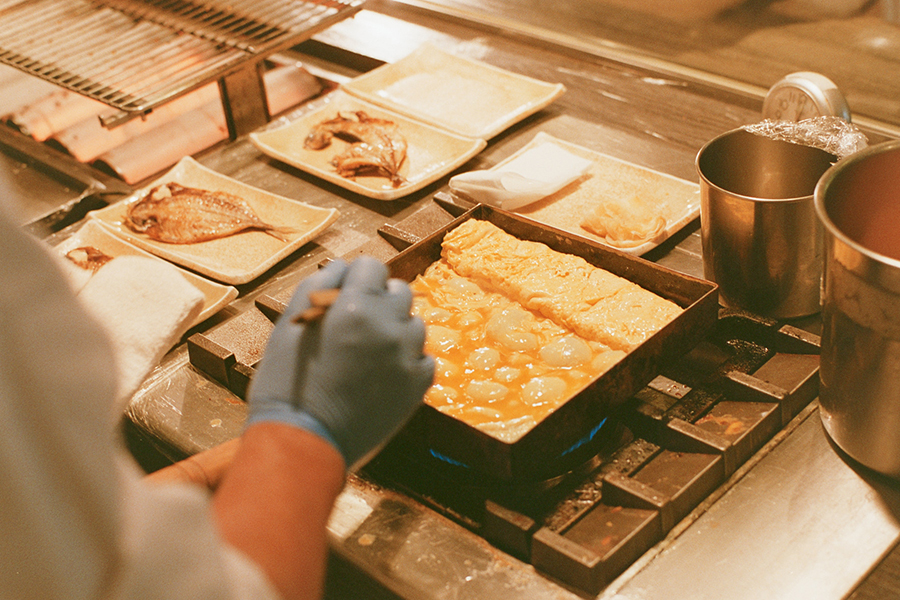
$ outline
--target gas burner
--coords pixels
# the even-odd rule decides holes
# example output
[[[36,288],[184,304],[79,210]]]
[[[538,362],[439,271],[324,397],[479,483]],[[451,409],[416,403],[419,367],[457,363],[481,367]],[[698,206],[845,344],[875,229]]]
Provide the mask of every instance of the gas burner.
[[[371,461],[363,468],[360,475],[398,489],[469,528],[478,531],[482,529],[485,515],[485,503],[491,500],[501,500],[506,504],[526,513],[538,515],[571,489],[571,482],[580,481],[609,458],[610,454],[631,438],[631,434],[623,424],[612,416],[605,419],[566,453],[567,460],[560,462],[561,468],[551,476],[535,479],[501,480],[486,474],[451,457],[429,448],[414,425],[403,430]]]
[[[659,541],[818,395],[819,337],[794,327],[743,313],[722,310],[713,331],[681,359],[667,364],[660,374],[570,450],[571,462],[545,478],[501,482],[444,453],[431,451],[421,431],[410,425],[358,473],[363,479],[407,495],[478,534],[494,546],[532,565],[539,571],[575,589],[594,596]]]

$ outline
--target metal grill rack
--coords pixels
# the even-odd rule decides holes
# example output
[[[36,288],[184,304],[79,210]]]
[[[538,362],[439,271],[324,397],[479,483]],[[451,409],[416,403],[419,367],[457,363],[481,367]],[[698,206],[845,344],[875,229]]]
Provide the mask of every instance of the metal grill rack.
[[[360,11],[364,0],[103,0],[0,0],[0,61],[115,108],[118,112],[100,119],[107,128],[116,126],[218,78],[232,138],[264,124],[269,119],[259,68],[266,56],[297,44],[325,28]]]

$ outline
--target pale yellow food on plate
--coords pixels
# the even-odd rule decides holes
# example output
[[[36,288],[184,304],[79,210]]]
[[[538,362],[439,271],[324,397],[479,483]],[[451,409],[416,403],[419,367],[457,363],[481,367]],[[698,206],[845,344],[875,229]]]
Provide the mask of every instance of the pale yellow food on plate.
[[[667,222],[665,217],[657,213],[655,208],[649,205],[640,196],[636,195],[628,199],[610,199],[598,204],[590,214],[580,222],[580,227],[602,238],[612,246],[623,248],[635,247],[645,243],[659,241],[665,233]]]
[[[475,219],[470,219],[445,235],[443,243],[444,257],[457,273],[495,287],[526,308],[536,311],[589,340],[600,342],[614,349],[627,351],[637,346],[683,311],[679,306],[623,278],[593,266],[581,257],[557,252],[540,243],[518,239],[489,222]]]
[[[685,180],[579,146],[540,132],[524,147],[494,168],[502,170],[503,166],[538,145],[553,143],[576,155],[591,161],[592,165],[582,177],[553,194],[529,205],[518,208],[515,212],[528,218],[636,255],[644,254],[664,241],[699,216],[700,206],[699,187],[697,183]]]
[[[625,352],[612,350],[603,344],[582,339],[551,320],[525,308],[501,293],[456,273],[444,259],[433,264],[410,285],[416,294],[413,311],[427,323],[426,351],[436,358],[435,382],[424,397],[427,404],[504,442],[514,442],[624,356]]]

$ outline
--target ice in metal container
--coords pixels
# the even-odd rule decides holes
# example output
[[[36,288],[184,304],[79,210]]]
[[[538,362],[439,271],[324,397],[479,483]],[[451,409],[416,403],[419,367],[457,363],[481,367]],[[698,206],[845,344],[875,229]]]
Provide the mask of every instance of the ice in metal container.
[[[837,159],[834,155],[816,148],[773,139],[738,129],[724,133],[709,142],[699,151],[696,159],[701,191],[701,230],[704,276],[718,284],[720,300],[724,306],[742,309],[771,318],[794,318],[818,313],[820,309],[822,250],[822,230],[813,206],[813,194],[817,181]]]
[[[684,310],[679,316],[626,355],[623,359],[588,385],[514,443],[503,442],[427,405],[423,405],[406,428],[406,436],[414,436],[435,455],[495,481],[537,481],[560,475],[596,453],[598,445],[612,428],[602,426],[615,409],[660,373],[661,366],[687,352],[704,338],[717,322],[718,302],[715,284],[679,273],[645,260],[498,209],[477,205],[430,236],[414,244],[387,262],[393,276],[410,282],[441,257],[441,243],[446,233],[470,218],[486,220],[520,239],[541,242],[556,251],[580,256],[590,263],[634,282],[651,291],[680,305]]]
[[[841,161],[826,172],[815,189],[815,208],[825,230],[823,305],[823,326],[820,366],[820,413],[826,430],[835,443],[853,459],[879,472],[900,478],[900,234],[900,141],[892,141],[870,147]]]

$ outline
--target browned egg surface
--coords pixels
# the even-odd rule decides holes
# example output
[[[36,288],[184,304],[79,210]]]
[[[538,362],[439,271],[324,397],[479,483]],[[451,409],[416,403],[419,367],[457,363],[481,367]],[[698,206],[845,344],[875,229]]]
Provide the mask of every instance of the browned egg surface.
[[[415,297],[413,312],[425,321],[427,328],[426,351],[435,357],[437,365],[434,384],[427,392],[424,402],[506,443],[514,442],[624,356],[624,352],[611,349],[598,342],[586,340],[501,294],[456,273],[444,259],[432,265],[411,284]]]

